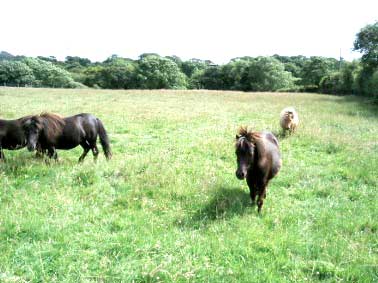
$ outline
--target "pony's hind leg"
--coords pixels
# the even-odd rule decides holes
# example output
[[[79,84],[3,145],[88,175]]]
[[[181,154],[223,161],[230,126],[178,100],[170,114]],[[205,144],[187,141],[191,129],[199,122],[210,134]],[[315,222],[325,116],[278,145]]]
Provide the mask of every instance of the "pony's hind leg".
[[[250,191],[250,195],[253,206],[255,203],[257,191],[256,184],[253,179],[251,179],[247,177],[247,183]]]
[[[92,152],[94,157],[94,161],[97,161],[97,158],[99,154],[99,151],[96,144],[92,147]]]
[[[83,161],[90,149],[90,148],[85,147],[84,149],[83,147],[84,151],[80,157],[78,161],[79,163],[83,162]]]

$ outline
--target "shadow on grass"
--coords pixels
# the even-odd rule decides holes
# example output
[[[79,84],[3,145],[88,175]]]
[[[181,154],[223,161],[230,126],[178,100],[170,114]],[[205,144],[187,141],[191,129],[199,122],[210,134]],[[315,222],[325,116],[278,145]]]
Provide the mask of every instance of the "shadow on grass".
[[[27,174],[33,166],[46,165],[45,159],[43,157],[39,157],[34,154],[31,154],[27,152],[19,152],[12,155],[12,151],[8,151],[6,157],[5,162],[4,160],[0,161],[0,172],[4,173],[7,175],[16,177]],[[42,166],[37,168],[43,168]]]
[[[378,118],[378,98],[376,97],[369,97],[349,96],[343,96],[341,101],[340,103],[359,104],[361,107],[361,109],[354,110],[349,112],[350,115],[353,116],[359,115],[361,112],[365,112],[365,115],[362,116],[373,117]]]
[[[5,159],[0,160],[0,164],[6,165],[10,165],[15,164],[24,165],[32,160],[34,156],[29,154],[27,153],[29,152],[24,152],[13,150],[4,150]]]
[[[280,141],[289,137],[292,135],[289,131],[277,130],[279,131],[275,130],[277,131],[272,131],[273,135]]]
[[[193,214],[189,215],[185,218],[177,221],[177,225],[184,227],[199,228],[210,224],[215,221],[231,219],[235,216],[239,216],[245,214],[245,213],[254,209],[248,192],[239,188],[219,187],[213,190],[216,192],[212,195],[211,199]]]
[[[329,102],[336,101],[332,98],[336,97],[339,98],[336,103],[343,104],[349,104],[351,110],[347,113],[351,116],[355,116],[360,115],[367,117],[371,117],[378,118],[378,97],[369,97],[353,95],[338,96],[328,95],[319,95],[318,100]],[[352,104],[358,105],[358,108],[352,107]]]

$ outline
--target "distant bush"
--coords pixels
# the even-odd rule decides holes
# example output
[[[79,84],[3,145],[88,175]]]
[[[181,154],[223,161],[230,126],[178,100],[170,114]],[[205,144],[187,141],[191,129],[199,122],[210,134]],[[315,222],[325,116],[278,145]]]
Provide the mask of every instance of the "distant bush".
[[[155,54],[151,55],[142,56],[138,61],[137,74],[137,84],[139,88],[146,89],[185,89],[187,86],[186,76],[181,71],[176,63],[170,59],[161,57]]]
[[[366,94],[373,97],[378,98],[378,70],[376,70],[372,75],[369,80],[368,83],[368,90]]]
[[[277,89],[276,92],[302,92],[303,87],[295,85],[295,86],[284,88]]]
[[[194,73],[190,81],[190,87],[196,88],[230,90],[255,91],[274,91],[285,88],[293,88],[295,85],[295,79],[290,72],[286,71],[283,63],[272,57],[259,57],[255,58],[247,57],[242,58],[238,58],[223,66],[210,66],[203,70],[198,71]]]
[[[4,60],[0,62],[0,85],[26,85],[31,84],[35,81],[35,77],[31,68],[30,68],[25,64],[21,62],[17,61],[12,61]]]
[[[39,59],[31,58],[25,58],[23,61],[33,72],[35,79],[33,82],[34,85],[44,87],[62,87],[71,88],[77,85],[69,72],[57,66],[50,62]]]
[[[31,58],[20,56],[15,56],[4,51],[0,52],[0,84],[9,85],[32,85],[36,86],[78,88],[86,87],[114,89],[198,89],[255,91],[307,92],[314,93],[324,93],[340,95],[353,94],[378,97],[378,21],[361,29],[357,35],[354,44],[354,50],[361,52],[362,56],[360,60],[351,62],[318,56],[281,56],[276,54],[269,57],[238,57],[223,65],[217,65],[209,60],[191,59],[185,62],[177,56],[169,56],[163,57],[154,53],[147,53],[140,55],[138,61],[113,55],[102,62],[92,62],[88,59],[75,56],[67,56],[65,61],[59,61],[54,56]]]
[[[339,71],[324,76],[320,82],[319,86],[319,90],[324,93],[335,94],[339,95],[356,93],[358,90],[356,87],[356,79],[360,71],[358,63],[354,62],[350,63],[346,62]]]
[[[67,88],[71,88],[82,89],[87,88],[89,87],[81,83],[74,81],[70,83],[67,87]]]

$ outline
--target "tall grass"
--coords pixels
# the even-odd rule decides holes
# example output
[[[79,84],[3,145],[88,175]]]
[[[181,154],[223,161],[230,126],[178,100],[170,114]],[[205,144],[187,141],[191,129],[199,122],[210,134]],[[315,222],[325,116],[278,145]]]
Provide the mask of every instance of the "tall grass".
[[[120,91],[98,90],[12,89],[0,88],[0,117],[9,119],[43,111],[57,112],[66,116],[82,112],[91,112],[103,121],[111,140],[113,159],[107,163],[102,153],[95,164],[89,154],[83,164],[76,164],[82,150],[58,151],[60,162],[47,164],[26,150],[6,151],[7,163],[0,163],[0,282],[378,282],[378,176],[378,110],[361,99],[312,94],[219,92],[211,91]],[[266,129],[279,132],[279,111],[290,104],[299,111],[301,122],[297,134],[280,139],[284,168],[270,184],[261,217],[250,203],[247,184],[235,178],[236,164],[233,143],[238,125],[249,125],[258,130]]]

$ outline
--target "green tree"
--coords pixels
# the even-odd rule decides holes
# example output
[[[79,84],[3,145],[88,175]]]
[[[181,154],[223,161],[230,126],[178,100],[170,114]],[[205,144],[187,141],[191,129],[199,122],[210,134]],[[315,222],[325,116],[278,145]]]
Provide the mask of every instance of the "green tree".
[[[320,90],[325,93],[334,94],[352,94],[357,92],[356,83],[358,75],[361,69],[359,62],[355,61],[353,62],[344,62],[340,70],[332,73],[322,78],[320,85]]]
[[[181,69],[184,74],[189,78],[191,78],[193,74],[201,70],[203,70],[209,67],[209,62],[204,61],[199,59],[194,58],[190,59],[191,60],[181,62]]]
[[[138,61],[137,78],[139,88],[146,89],[182,89],[186,88],[187,84],[185,75],[181,71],[175,62],[170,59],[164,58],[158,55],[154,54],[142,54]]]
[[[89,67],[84,69],[83,72],[82,83],[87,86],[97,88],[103,88],[106,84],[106,83],[103,79],[103,72],[104,66],[100,65],[94,65],[93,66],[89,66]]]
[[[359,33],[356,35],[356,39],[354,43],[354,50],[358,51],[363,54],[361,60],[364,65],[369,68],[373,69],[378,67],[378,22],[374,23],[375,24],[368,25],[361,29]]]
[[[114,57],[113,59],[107,61],[107,63],[102,65],[100,72],[100,76],[99,80],[97,84],[103,88],[118,89],[127,89],[136,88],[137,86],[136,76],[137,76],[136,72],[137,70],[135,62],[131,60],[118,57]]]
[[[281,89],[288,89],[294,87],[294,78],[290,72],[285,71],[285,67],[283,63],[272,57],[257,57],[255,60],[251,61],[251,65],[248,69],[248,90],[255,91],[275,91]]]
[[[206,89],[219,90],[224,89],[224,85],[223,76],[222,70],[220,66],[211,66],[207,68],[202,70],[196,70],[194,74],[192,76],[190,80],[190,87],[196,89]]]
[[[358,89],[360,94],[365,95],[373,96],[377,97],[378,96],[376,88],[377,84],[378,64],[378,22],[366,26],[356,35],[356,39],[354,43],[354,50],[361,52],[363,54],[361,60],[362,68],[357,78]]]
[[[11,60],[15,58],[15,56],[5,51],[1,51],[0,54],[0,61],[3,60]]]
[[[234,58],[228,64],[221,66],[211,66],[194,74],[191,81],[192,84],[200,88],[211,89],[224,89],[250,91],[276,91],[274,90],[293,88],[295,79],[290,72],[286,71],[283,63],[272,57],[259,57],[255,58],[249,57]]]
[[[66,64],[68,69],[70,69],[70,66],[77,66],[86,67],[90,65],[91,63],[91,62],[88,58],[84,58],[76,56],[67,56],[65,59],[65,64]]]
[[[32,69],[30,68],[25,64],[21,62],[17,61],[11,61],[3,60],[5,61],[0,61],[0,83],[3,84],[19,85],[32,84],[35,80]]]
[[[224,89],[237,90],[241,90],[246,91],[250,90],[250,82],[249,71],[251,67],[254,60],[253,58],[243,57],[245,58],[237,58],[233,59],[227,64],[222,66],[222,75],[223,79]]]
[[[171,56],[165,56],[165,58],[169,59],[175,63],[176,63],[178,67],[182,70],[182,66],[183,62],[180,57],[176,56],[177,55],[173,55]]]
[[[337,59],[314,56],[309,58],[311,60],[306,61],[304,65],[300,76],[301,80],[300,84],[306,86],[314,86],[315,88],[319,87],[320,82],[322,78],[338,70],[338,63]]]
[[[41,56],[37,56],[37,58],[48,62],[54,63],[54,64],[58,62],[57,58],[54,56],[47,56],[49,57]]]
[[[65,87],[69,88],[84,87],[79,83],[75,82],[69,72],[57,66],[50,62],[45,61],[40,59],[30,58],[26,58],[22,61],[31,69],[36,80],[35,81],[36,85],[40,86],[49,87]]]

